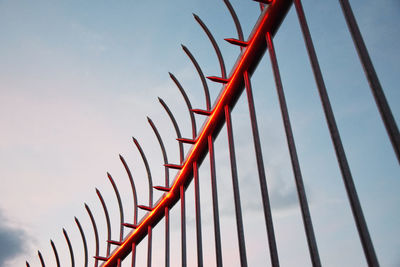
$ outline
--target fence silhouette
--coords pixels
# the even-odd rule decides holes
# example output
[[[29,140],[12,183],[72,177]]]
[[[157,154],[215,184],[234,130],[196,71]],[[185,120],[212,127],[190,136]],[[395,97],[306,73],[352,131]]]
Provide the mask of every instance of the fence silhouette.
[[[171,78],[176,85],[185,103],[191,121],[192,137],[182,136],[178,123],[168,106],[161,98],[159,100],[172,123],[179,147],[180,162],[169,162],[166,149],[158,129],[149,117],[148,121],[157,139],[163,156],[165,171],[165,185],[153,185],[151,170],[144,151],[136,138],[132,139],[143,161],[148,180],[148,200],[146,204],[139,205],[133,176],[124,157],[119,156],[129,179],[133,196],[134,221],[126,221],[119,191],[111,175],[107,174],[118,202],[120,218],[119,236],[115,241],[111,235],[111,223],[106,204],[100,191],[96,190],[106,218],[107,230],[107,243],[100,242],[97,225],[89,206],[84,204],[92,224],[95,243],[95,251],[88,251],[87,241],[88,237],[77,218],[74,218],[81,236],[84,250],[84,266],[88,266],[88,258],[94,256],[94,266],[123,266],[125,259],[130,258],[129,265],[136,266],[136,248],[141,241],[147,239],[147,267],[152,265],[153,242],[164,242],[164,266],[171,266],[170,254],[171,246],[179,246],[170,242],[170,211],[177,203],[180,209],[181,265],[186,267],[188,250],[195,250],[197,266],[205,266],[204,249],[200,202],[199,167],[206,158],[209,162],[212,202],[213,242],[216,266],[223,266],[221,235],[220,208],[217,195],[222,194],[221,188],[217,188],[215,149],[214,141],[219,137],[221,129],[226,128],[228,144],[238,252],[241,266],[247,266],[249,254],[246,248],[237,164],[237,160],[247,155],[238,155],[235,150],[231,113],[240,97],[246,98],[250,123],[255,155],[259,185],[253,190],[261,193],[264,225],[259,227],[266,230],[267,247],[261,249],[269,256],[271,266],[279,266],[280,264],[271,209],[268,179],[266,174],[251,82],[252,75],[266,52],[270,58],[293,172],[310,259],[313,266],[322,266],[298,156],[274,46],[274,37],[290,8],[294,5],[316,83],[326,121],[347,194],[354,220],[367,264],[371,266],[379,266],[379,264],[348,163],[316,53],[302,5],[300,0],[258,0],[260,7],[260,16],[248,38],[245,39],[240,22],[229,0],[223,0],[236,26],[237,37],[224,40],[240,48],[240,53],[230,73],[226,72],[224,60],[216,41],[208,28],[198,16],[193,15],[213,46],[220,65],[220,75],[205,77],[202,70],[194,57],[187,47],[183,46],[184,51],[192,62],[202,82],[205,98],[205,108],[193,107],[184,89],[176,77],[170,73]],[[347,24],[384,125],[398,161],[400,162],[400,137],[399,132],[368,53],[348,0],[339,0]],[[192,182],[194,189],[196,247],[187,247],[186,190]],[[222,84],[221,92],[212,105],[207,80]],[[164,241],[153,240],[152,234],[153,228],[159,223],[164,224]],[[75,265],[74,251],[66,230],[63,230],[70,254],[72,267]],[[198,130],[195,116],[204,116],[204,125]],[[162,197],[155,202],[153,198],[153,190],[163,191]],[[61,266],[56,246],[51,242],[57,265]],[[138,208],[147,212],[143,218],[138,219]],[[171,168],[178,171],[174,179],[169,178]],[[38,254],[41,264],[45,267],[45,262],[40,252]],[[184,156],[184,143],[191,149]],[[100,245],[105,247],[105,255],[100,255]]]

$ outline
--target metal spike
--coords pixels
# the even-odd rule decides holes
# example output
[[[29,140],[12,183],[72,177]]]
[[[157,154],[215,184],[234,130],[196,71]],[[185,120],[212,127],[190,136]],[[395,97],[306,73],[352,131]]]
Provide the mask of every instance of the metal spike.
[[[160,186],[154,186],[153,188],[161,191],[168,192],[169,192],[171,188]]]
[[[152,208],[144,205],[139,205],[138,208],[148,211],[152,211]]]
[[[121,222],[120,231],[120,241],[122,241],[123,237],[123,228],[122,224],[124,221],[124,216],[123,207],[120,195],[117,187],[114,181],[114,180],[110,174],[110,173],[107,172],[107,177],[108,177],[110,182],[111,182],[113,188],[117,199],[120,215],[120,224]]]
[[[84,255],[85,260],[84,267],[87,267],[88,261],[87,245],[85,235],[82,228],[80,223],[78,219],[76,218],[78,217],[75,217],[75,221],[77,225],[80,232],[83,244],[84,249],[84,253],[85,257]]]
[[[226,73],[225,64],[223,59],[222,54],[215,40],[215,39],[207,27],[203,22],[197,15],[193,13],[193,15],[195,19],[206,33],[209,39],[212,44],[217,55],[220,66],[221,72],[221,76],[224,78],[226,78]]]
[[[177,138],[176,140],[183,143],[194,144],[196,143],[196,140],[184,138]]]
[[[237,45],[241,47],[245,47],[248,46],[248,42],[242,41],[237,39],[231,38],[228,38],[224,39],[224,40],[234,45]]]
[[[110,258],[107,257],[97,256],[92,257],[96,259],[97,260],[106,261]]]
[[[208,111],[200,109],[192,109],[192,113],[193,112],[197,114],[208,116],[210,116],[212,113],[212,111]]]
[[[198,63],[187,47],[182,44],[183,45],[181,45],[184,51],[188,56],[192,62],[196,69],[198,73],[202,83],[205,94],[207,111],[208,110],[212,109],[211,108],[210,98],[208,86],[204,75],[203,72]]]
[[[50,242],[55,256],[57,267],[60,267],[60,263],[59,258],[56,247],[55,246],[54,242],[50,239]]]
[[[98,256],[99,250],[99,241],[97,227],[95,220],[91,211],[88,205],[85,203],[84,205],[90,218],[94,232],[95,238],[95,257]],[[99,266],[98,265],[97,258],[95,262],[95,267]]]
[[[124,242],[112,240],[107,240],[108,243],[115,245],[121,246],[123,243]]]
[[[126,227],[135,229],[139,227],[139,225],[127,223],[122,223],[123,226],[127,226]]]
[[[229,79],[227,79],[215,76],[208,76],[205,78],[207,78],[212,81],[215,82],[216,82],[220,83],[225,84],[229,82]]]
[[[63,227],[63,233],[67,243],[69,249],[71,261],[71,266],[73,267],[75,266],[74,255],[71,243],[67,233],[65,229]]]
[[[253,0],[253,1],[265,4],[272,4],[273,0]]]
[[[165,164],[163,165],[169,168],[176,169],[181,169],[184,167],[182,165],[172,164]]]
[[[40,251],[38,249],[38,254],[42,267],[46,267],[45,266],[44,260]]]

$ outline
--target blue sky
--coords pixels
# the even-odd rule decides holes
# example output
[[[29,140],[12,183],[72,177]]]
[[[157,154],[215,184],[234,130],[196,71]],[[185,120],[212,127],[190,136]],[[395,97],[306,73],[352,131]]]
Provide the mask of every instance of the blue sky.
[[[22,266],[27,259],[33,266],[39,266],[36,250],[41,250],[50,266],[54,260],[49,242],[51,237],[58,247],[62,260],[68,263],[67,247],[62,235],[62,227],[66,227],[79,259],[81,242],[73,217],[80,218],[90,244],[89,251],[93,251],[92,228],[83,207],[83,201],[91,207],[101,230],[105,231],[103,215],[94,188],[101,190],[109,206],[113,224],[117,225],[119,217],[114,194],[106,176],[108,170],[119,185],[125,204],[126,219],[132,217],[129,182],[117,156],[123,154],[133,171],[141,202],[146,202],[147,187],[143,165],[130,137],[137,136],[151,163],[155,185],[163,182],[162,159],[157,142],[147,122],[146,116],[150,116],[161,131],[171,163],[179,161],[173,128],[157,100],[157,95],[164,99],[177,117],[184,136],[190,137],[189,120],[182,100],[167,71],[174,73],[184,86],[195,107],[204,107],[203,92],[195,70],[180,47],[181,42],[191,50],[207,76],[219,74],[218,62],[206,37],[192,17],[192,12],[198,14],[209,27],[218,41],[224,56],[227,70],[231,69],[239,53],[238,48],[223,42],[223,38],[236,36],[233,23],[222,1],[164,1],[159,3],[138,1],[16,1],[2,0],[0,4],[0,159],[1,180],[0,197],[0,243],[10,249],[0,253],[1,266]],[[400,230],[400,171],[360,65],[337,1],[304,0],[304,6],[327,87],[374,244],[382,266],[399,266]],[[323,266],[365,266],[365,262],[335,158],[296,16],[292,8],[275,39],[276,49],[306,187]],[[269,59],[266,55],[252,79],[273,211],[279,253],[282,266],[308,266],[309,261]],[[400,5],[396,0],[372,1],[353,0],[351,4],[395,118],[399,122],[400,110],[398,89],[400,28],[398,24]],[[265,250],[258,249],[267,246],[258,193],[254,158],[244,94],[233,113],[245,226],[248,256],[253,267],[269,264]],[[229,193],[220,195],[222,234],[226,267],[238,264],[237,255],[231,253],[236,247],[233,205]],[[217,169],[219,188],[231,188],[229,165],[227,158],[225,128],[216,143]],[[212,240],[211,212],[206,208],[210,203],[207,159],[201,171],[204,240]],[[258,5],[251,1],[232,1],[247,37],[259,14]],[[188,243],[194,245],[193,203],[188,197]],[[220,87],[209,83],[212,100],[218,95]],[[179,243],[178,228],[173,226],[172,239]],[[179,248],[174,248],[172,262],[179,262]],[[162,251],[162,242],[154,241],[155,251]],[[161,227],[155,229],[154,240],[162,235]],[[205,255],[213,255],[212,247],[205,249]],[[162,254],[156,254],[154,262],[162,259]],[[195,258],[190,251],[189,263]],[[177,210],[174,216],[179,224]],[[187,194],[194,193],[191,186]]]

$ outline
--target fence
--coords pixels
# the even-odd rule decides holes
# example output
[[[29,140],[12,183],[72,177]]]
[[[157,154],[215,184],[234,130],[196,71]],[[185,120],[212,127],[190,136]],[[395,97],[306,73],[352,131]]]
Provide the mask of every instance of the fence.
[[[134,219],[130,222],[125,221],[123,207],[119,191],[111,175],[107,174],[118,201],[120,215],[119,236],[116,240],[112,239],[110,220],[106,204],[99,190],[96,191],[104,211],[107,224],[107,243],[100,243],[96,223],[89,206],[85,206],[92,223],[95,239],[94,266],[122,266],[127,260],[132,267],[136,264],[137,246],[147,239],[147,266],[152,266],[153,242],[164,242],[163,262],[164,266],[171,266],[171,249],[179,246],[170,240],[170,211],[177,203],[180,209],[180,261],[182,266],[188,266],[188,253],[195,255],[197,266],[207,265],[211,261],[218,266],[223,266],[221,230],[224,226],[221,222],[219,198],[229,189],[219,187],[215,143],[222,129],[226,129],[232,189],[232,198],[236,230],[238,257],[241,266],[247,266],[250,259],[245,232],[238,167],[237,161],[246,161],[247,155],[239,154],[235,151],[234,130],[231,113],[237,102],[246,100],[252,139],[247,141],[253,145],[258,179],[254,194],[261,194],[263,224],[255,231],[265,234],[266,243],[260,247],[261,254],[268,255],[271,266],[280,266],[280,260],[270,199],[272,194],[266,169],[254,100],[251,78],[266,51],[270,60],[292,168],[308,249],[310,263],[314,266],[321,266],[321,259],[314,229],[295,141],[274,45],[274,37],[290,8],[294,5],[321,101],[323,111],[353,216],[366,262],[370,266],[380,266],[369,232],[336,121],[330,101],[303,8],[300,0],[259,0],[261,14],[250,35],[245,40],[239,20],[229,0],[224,1],[237,29],[237,38],[224,39],[240,49],[240,53],[229,74],[226,72],[224,60],[216,41],[208,28],[198,16],[193,16],[204,31],[213,46],[220,65],[220,75],[205,77],[201,68],[187,47],[183,46],[184,51],[192,62],[202,82],[205,96],[205,108],[193,107],[183,87],[174,75],[170,74],[171,78],[178,88],[184,100],[191,121],[192,137],[183,137],[177,121],[166,103],[160,98],[160,102],[170,119],[176,133],[176,138],[179,144],[180,162],[169,162],[162,138],[153,121],[149,118],[149,123],[159,143],[165,165],[165,185],[153,185],[151,170],[144,151],[137,139],[133,139],[145,166],[148,180],[148,204],[139,205],[133,176],[124,158],[120,156],[121,161],[127,173],[132,189],[134,205]],[[387,102],[348,1],[339,0],[347,24],[384,125],[398,161],[400,162],[400,135],[395,121]],[[204,248],[210,246],[203,239],[200,180],[199,169],[204,160],[208,161],[211,185],[213,238],[211,245],[215,250],[212,259],[204,257]],[[193,183],[195,211],[195,247],[187,245],[187,188]],[[221,92],[212,105],[206,78],[213,82],[222,84]],[[80,224],[79,219],[74,218],[82,238],[86,267],[90,254],[86,243],[87,237]],[[164,240],[153,240],[153,230],[158,223],[164,224]],[[65,229],[63,232],[67,242],[73,267],[75,259],[72,246]],[[165,192],[157,202],[153,201],[153,189]],[[195,116],[205,117],[203,126],[198,130]],[[53,242],[51,244],[58,266],[60,265],[57,250]],[[169,176],[171,168],[178,171],[172,182]],[[143,218],[138,219],[138,209],[148,211]],[[99,255],[99,248],[103,244],[106,249],[105,255]],[[188,153],[184,156],[184,143],[191,147]],[[40,264],[45,265],[43,258],[39,251]],[[124,234],[127,228],[131,230],[128,234]]]

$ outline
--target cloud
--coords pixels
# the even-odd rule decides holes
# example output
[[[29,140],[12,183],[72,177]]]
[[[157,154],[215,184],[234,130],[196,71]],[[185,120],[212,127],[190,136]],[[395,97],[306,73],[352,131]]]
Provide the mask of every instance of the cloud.
[[[0,255],[0,265],[5,267],[7,262],[8,262],[16,256],[24,253],[26,248],[26,244],[25,240],[26,236],[25,231],[19,228],[13,227],[5,217],[2,211],[0,209],[0,248],[1,246]]]

